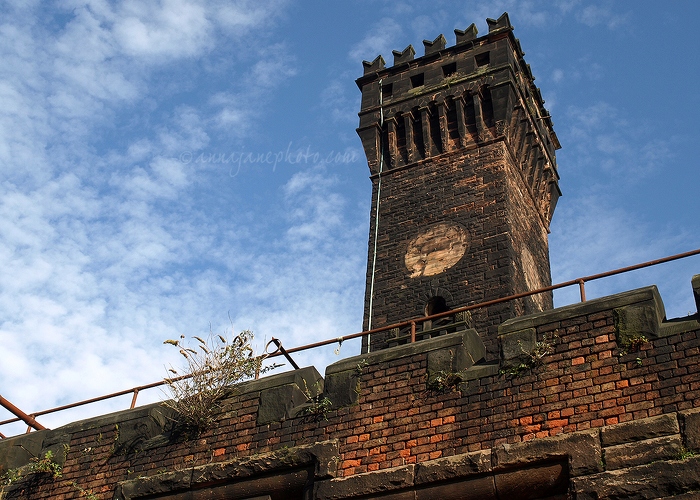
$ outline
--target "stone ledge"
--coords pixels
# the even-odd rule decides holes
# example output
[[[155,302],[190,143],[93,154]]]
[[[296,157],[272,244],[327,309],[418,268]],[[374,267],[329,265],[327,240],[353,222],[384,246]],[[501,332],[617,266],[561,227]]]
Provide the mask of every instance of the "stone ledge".
[[[27,464],[34,457],[41,456],[50,450],[54,456],[54,461],[61,466],[65,460],[65,446],[69,445],[72,435],[84,431],[101,427],[119,425],[120,433],[116,445],[119,451],[127,448],[137,441],[141,443],[161,433],[169,410],[160,403],[154,403],[133,409],[129,409],[70,423],[55,429],[50,429],[34,432],[0,440],[0,469],[7,470],[21,467]],[[130,432],[131,429],[140,429],[138,436]]]
[[[364,354],[341,360],[327,367],[325,374],[325,391],[324,395],[330,399],[334,408],[355,404],[358,400],[361,388],[359,384],[362,370],[364,366],[378,364],[422,354],[426,357],[428,374],[434,374],[441,371],[462,374],[466,372],[485,356],[485,348],[475,329],[468,329],[454,333],[405,345],[384,349],[371,353]]]
[[[676,459],[682,454],[683,448],[682,442],[679,435],[675,435],[649,439],[612,446],[604,449],[605,468],[609,471],[650,463],[654,461]]]
[[[656,286],[647,287],[563,307],[522,317],[510,319],[498,327],[499,337],[527,331],[549,323],[566,320],[605,311],[613,311],[618,338],[617,340],[623,344],[629,339],[643,335],[650,340],[655,338],[666,337],[700,328],[700,314],[689,317],[667,320],[664,305]],[[700,286],[700,279],[694,278],[694,282]],[[527,340],[532,335],[522,333]],[[699,289],[694,287],[694,294]]]
[[[415,464],[400,467],[365,473],[320,482],[314,485],[314,498],[318,500],[335,500],[358,496],[371,495],[413,487],[414,480]]]
[[[329,375],[355,369],[359,366],[370,364],[372,365],[386,362],[419,354],[424,354],[436,350],[444,349],[459,345],[464,345],[470,347],[478,340],[474,348],[479,351],[482,348],[477,343],[481,341],[475,329],[468,329],[466,330],[434,338],[394,347],[383,349],[373,352],[355,356],[338,361],[328,366],[325,372],[326,377]]]
[[[597,500],[603,498],[619,498],[652,499],[663,497],[674,497],[679,494],[700,490],[700,457],[695,457],[684,460],[655,462],[651,464],[604,472],[585,477],[571,478],[572,492],[577,500]]]
[[[587,430],[528,441],[515,444],[505,444],[492,447],[493,466],[494,470],[522,467],[540,461],[555,461],[563,459],[567,459],[569,463],[569,472],[572,477],[595,473],[602,471],[602,452],[598,430]]]
[[[250,479],[259,476],[263,479],[275,474],[284,475],[304,467],[313,467],[313,475],[315,479],[327,479],[335,476],[337,468],[338,445],[337,441],[328,441],[309,445],[304,445],[295,447],[214,464],[209,464],[192,468],[119,482],[114,495],[114,500],[129,500],[169,494],[217,484],[224,486],[228,484]]]
[[[566,460],[537,462],[495,472],[491,466],[490,451],[480,451],[457,456],[441,458],[418,464],[371,472],[319,482],[314,487],[314,498],[318,500],[336,500],[356,498],[383,498],[394,500],[433,500],[437,498],[451,498],[463,500],[479,500],[485,498],[536,498],[566,493],[569,477]]]
[[[414,483],[417,485],[466,477],[468,476],[488,473],[492,469],[491,465],[492,461],[491,450],[483,450],[464,454],[441,458],[417,464],[415,474]]]
[[[529,328],[535,328],[550,323],[588,315],[608,310],[645,302],[655,304],[659,322],[665,317],[665,311],[663,303],[656,286],[650,286],[610,296],[570,305],[539,313],[517,318],[509,319],[499,326],[499,335],[515,332]]]
[[[676,414],[674,413],[616,424],[601,428],[601,441],[603,446],[607,447],[664,436],[679,434],[680,431]]]

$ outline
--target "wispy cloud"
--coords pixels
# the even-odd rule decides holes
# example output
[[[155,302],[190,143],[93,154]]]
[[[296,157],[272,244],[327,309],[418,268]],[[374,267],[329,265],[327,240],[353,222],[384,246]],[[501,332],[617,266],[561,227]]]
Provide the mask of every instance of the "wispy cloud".
[[[173,335],[173,328],[200,333],[210,319],[222,316],[221,303],[231,303],[231,290],[224,285],[231,273],[222,263],[225,251],[239,252],[240,234],[214,223],[204,224],[202,211],[193,205],[194,170],[176,157],[184,149],[195,150],[208,144],[225,109],[250,110],[251,94],[244,93],[246,84],[258,94],[294,74],[278,43],[261,34],[256,47],[259,61],[238,59],[229,76],[243,83],[234,90],[235,99],[213,99],[204,106],[174,105],[166,101],[171,95],[191,89],[191,78],[164,88],[157,79],[177,77],[183,66],[192,68],[193,59],[234,44],[253,29],[267,28],[280,13],[283,2],[184,2],[171,0],[151,5],[135,2],[62,3],[60,7],[7,8],[0,30],[0,93],[7,104],[0,112],[0,164],[5,180],[0,186],[0,312],[0,342],[4,347],[0,369],[5,394],[28,411],[137,384],[162,377],[162,362],[152,362],[161,340]],[[159,113],[158,123],[151,123],[151,112]],[[228,265],[242,259],[226,257]]]
[[[396,43],[403,31],[401,25],[395,20],[391,18],[385,17],[372,26],[366,35],[352,47],[348,55],[353,61],[367,60],[372,62],[378,55],[382,55],[388,65],[392,65],[393,61],[392,50],[403,50],[404,47],[396,47]]]
[[[628,15],[615,12],[610,5],[606,5],[602,6],[598,5],[588,5],[576,13],[577,19],[582,23],[590,27],[599,25],[603,25],[610,29],[614,29],[627,22]]]
[[[577,154],[569,156],[570,166],[579,169],[593,169],[605,171],[610,178],[627,183],[636,181],[652,172],[657,171],[664,164],[673,158],[671,145],[674,138],[659,139],[651,137],[648,124],[642,123],[634,123],[613,106],[608,103],[601,101],[586,107],[570,106],[567,110],[569,128],[561,132],[562,137],[566,137]],[[639,146],[640,139],[644,138],[643,146]]]

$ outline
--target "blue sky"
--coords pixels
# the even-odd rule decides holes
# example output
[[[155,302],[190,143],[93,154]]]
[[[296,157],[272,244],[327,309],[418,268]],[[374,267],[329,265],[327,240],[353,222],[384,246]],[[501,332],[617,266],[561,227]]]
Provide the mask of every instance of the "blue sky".
[[[29,412],[155,381],[165,376],[164,364],[176,361],[161,341],[176,336],[253,329],[260,344],[274,336],[289,347],[355,332],[361,327],[370,197],[368,169],[355,131],[360,94],[353,80],[362,75],[362,61],[382,54],[390,64],[392,51],[412,44],[422,56],[422,40],[444,35],[452,46],[455,30],[475,22],[482,34],[487,32],[485,19],[508,12],[551,114],[562,147],[557,156],[563,194],[553,220],[550,247],[555,283],[700,247],[697,150],[700,64],[695,22],[700,16],[697,2],[527,1],[508,0],[427,2],[364,0],[349,3],[272,0],[64,2],[4,1],[0,11],[0,394]],[[700,270],[700,257],[588,285],[589,298],[654,284],[659,286],[670,317],[696,312],[689,279]],[[47,426],[129,405],[128,398],[102,407],[39,419]],[[295,356],[300,364],[313,364],[320,370],[338,358],[331,347]],[[556,295],[557,306],[576,301],[575,289]],[[359,353],[358,345],[343,344],[340,357]],[[0,433],[22,432],[23,426],[7,426]],[[162,397],[156,391],[143,402]],[[0,420],[11,417],[0,409]]]

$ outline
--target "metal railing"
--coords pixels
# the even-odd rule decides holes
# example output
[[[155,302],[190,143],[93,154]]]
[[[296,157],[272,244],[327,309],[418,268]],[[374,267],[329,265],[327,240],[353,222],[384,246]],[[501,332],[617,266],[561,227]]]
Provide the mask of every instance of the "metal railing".
[[[280,340],[273,338],[266,346],[265,351],[270,344],[275,344],[277,350],[260,356],[265,359],[284,355],[294,368],[299,368],[289,354],[316,348],[395,329],[410,327],[410,342],[416,342],[417,325],[430,321],[464,312],[486,307],[571,286],[578,285],[581,301],[586,302],[585,283],[604,278],[689,257],[700,254],[700,249],[694,250],[601,273],[582,277],[531,291],[466,306],[440,313],[408,320],[360,332],[286,349],[282,345]],[[17,417],[0,422],[0,426],[16,422],[23,421],[28,425],[27,432],[46,429],[35,419],[37,417],[126,395],[132,394],[130,408],[135,408],[138,394],[145,390],[165,385],[172,381],[184,379],[187,375],[174,379],[164,380],[85,400],[28,414],[24,413],[0,395],[0,404]],[[0,439],[7,438],[1,432]]]

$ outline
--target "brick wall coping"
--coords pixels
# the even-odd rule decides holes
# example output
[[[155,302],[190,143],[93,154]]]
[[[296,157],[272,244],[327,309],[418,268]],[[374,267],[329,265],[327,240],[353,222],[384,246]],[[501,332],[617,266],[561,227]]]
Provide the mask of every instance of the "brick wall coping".
[[[464,331],[394,347],[355,356],[338,361],[328,366],[325,371],[326,376],[337,373],[355,369],[359,366],[383,363],[394,360],[460,345],[464,345],[467,349],[476,353],[481,349],[477,344],[479,340],[478,333],[473,328]],[[473,361],[479,361],[479,357]]]
[[[499,335],[502,335],[555,322],[562,321],[581,316],[585,316],[638,303],[650,302],[654,304],[660,322],[665,316],[665,309],[657,287],[654,285],[637,289],[609,296],[591,300],[521,317],[509,319],[499,326]]]
[[[655,337],[664,337],[698,328],[699,313],[682,318],[666,319],[665,308],[657,287],[653,285],[634,290],[592,300],[522,317],[510,319],[499,326],[499,337],[516,332],[578,317],[592,315],[600,312],[612,310],[619,316],[619,323],[623,324],[628,318],[629,313],[634,316],[633,327],[640,329],[640,322],[644,323],[641,327],[640,332]],[[700,275],[696,275],[693,279],[699,282]]]

